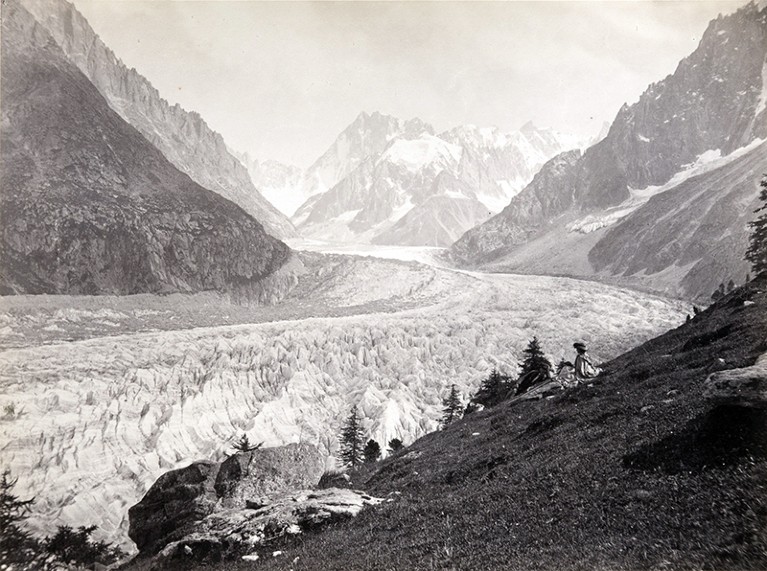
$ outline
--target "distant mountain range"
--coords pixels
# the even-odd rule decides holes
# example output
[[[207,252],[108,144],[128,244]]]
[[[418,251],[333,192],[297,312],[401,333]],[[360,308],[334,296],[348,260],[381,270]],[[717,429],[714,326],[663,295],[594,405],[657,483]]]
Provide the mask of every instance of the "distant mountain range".
[[[48,31],[23,6],[11,0],[3,5],[2,32],[2,152],[0,156],[0,225],[0,289],[1,293],[107,294],[215,290],[260,297],[260,282],[283,266],[291,254],[288,247],[265,231],[262,225],[238,205],[205,188],[175,167],[152,143],[114,111],[86,75],[74,65]]]
[[[17,0],[36,26],[16,26],[13,42],[32,42],[44,32],[51,46],[39,46],[24,56],[12,45],[3,56],[3,155],[3,214],[4,292],[107,292],[223,290],[270,274],[288,258],[287,247],[268,236],[402,246],[450,246],[449,258],[459,266],[512,272],[582,276],[703,300],[723,281],[743,282],[749,266],[741,259],[748,242],[747,225],[757,205],[758,181],[767,168],[767,62],[767,9],[753,3],[711,22],[694,53],[682,60],[673,74],[650,86],[635,104],[623,106],[610,126],[589,143],[529,124],[512,133],[467,125],[441,133],[420,119],[403,120],[378,113],[361,113],[307,170],[233,152],[199,115],[168,104],[143,76],[123,65],[66,0]],[[86,114],[72,96],[104,104],[125,123],[110,130],[99,143],[91,135],[115,118],[106,113]],[[12,84],[45,86],[49,106],[34,117],[27,113],[34,102]],[[159,157],[155,171],[139,164],[124,143],[139,133],[134,152]],[[49,71],[35,76],[12,62],[16,58]],[[76,226],[70,208],[99,231]],[[205,212],[217,220],[198,226],[190,221]],[[227,200],[220,204],[197,189],[213,192]],[[194,188],[188,200],[176,195],[180,188]],[[242,241],[219,250],[218,239]],[[211,251],[198,251],[203,233]],[[67,206],[56,211],[56,192]],[[145,203],[149,187],[158,191]],[[131,207],[141,214],[129,220]],[[176,170],[190,177],[189,185]]]
[[[604,139],[581,154],[577,150],[553,157],[503,211],[465,234],[450,249],[452,259],[462,265],[528,273],[557,273],[594,277],[685,296],[707,298],[722,280],[742,283],[749,266],[742,260],[747,244],[747,225],[757,204],[758,181],[767,170],[767,110],[767,9],[752,3],[732,14],[712,20],[694,53],[682,60],[673,74],[649,86],[635,105],[623,105]]]
[[[378,113],[362,113],[341,134],[331,147],[301,176],[286,167],[278,168],[272,163],[250,163],[252,179],[261,181],[264,188],[274,189],[270,195],[285,208],[298,197],[306,197],[291,219],[304,237],[334,241],[421,246],[448,246],[467,230],[497,212],[530,181],[537,170],[550,158],[565,149],[581,146],[575,138],[527,124],[519,131],[506,135],[496,129],[462,126],[437,135],[432,126],[418,119],[406,121]]]

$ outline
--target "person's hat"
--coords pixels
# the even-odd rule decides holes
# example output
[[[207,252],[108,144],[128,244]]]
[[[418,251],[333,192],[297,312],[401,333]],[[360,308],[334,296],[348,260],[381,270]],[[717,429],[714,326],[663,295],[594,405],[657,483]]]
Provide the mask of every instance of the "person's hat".
[[[577,342],[573,344],[573,347],[579,350],[581,350],[585,351],[587,348],[585,344],[581,342]]]

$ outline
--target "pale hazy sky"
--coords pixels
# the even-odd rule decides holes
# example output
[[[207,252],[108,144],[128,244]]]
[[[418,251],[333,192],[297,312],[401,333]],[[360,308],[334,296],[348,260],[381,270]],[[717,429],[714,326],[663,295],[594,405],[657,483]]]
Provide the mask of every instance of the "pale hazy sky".
[[[419,117],[433,124],[437,131],[467,123],[513,130],[528,121],[585,136],[596,135],[603,121],[612,121],[623,102],[634,103],[649,84],[673,72],[679,60],[694,51],[708,22],[719,14],[735,11],[745,0],[526,2],[266,2],[214,0],[74,0],[75,5],[120,59],[149,79],[165,99],[197,112],[235,148],[259,158],[272,158],[306,167],[323,152],[341,130],[362,111],[378,111],[403,118]]]

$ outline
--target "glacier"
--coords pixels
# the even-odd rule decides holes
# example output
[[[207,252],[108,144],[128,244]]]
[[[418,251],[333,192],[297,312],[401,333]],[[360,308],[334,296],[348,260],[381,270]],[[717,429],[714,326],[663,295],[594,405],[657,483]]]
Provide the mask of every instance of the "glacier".
[[[96,536],[132,548],[127,536],[127,507],[137,502],[161,473],[200,459],[221,459],[241,433],[266,446],[309,441],[325,451],[331,468],[340,427],[352,404],[359,405],[367,438],[377,439],[382,448],[395,436],[407,443],[437,428],[444,394],[454,382],[466,399],[493,367],[513,375],[528,340],[536,334],[551,359],[571,358],[573,340],[586,341],[598,359],[607,359],[683,321],[687,307],[680,302],[605,285],[565,278],[472,273],[405,261],[375,258],[375,248],[365,245],[367,257],[331,255],[294,295],[267,311],[264,318],[242,312],[252,323],[223,324],[236,317],[239,308],[213,296],[146,296],[90,298],[47,296],[42,301],[21,297],[0,300],[0,319],[7,343],[0,344],[0,428],[4,465],[20,478],[14,493],[36,499],[29,523],[37,533],[49,533],[58,525],[98,525]],[[386,248],[383,255],[428,260],[434,251]],[[190,304],[210,316],[187,317]],[[35,306],[46,306],[45,319],[35,319]],[[154,320],[152,330],[141,328],[142,319]]]

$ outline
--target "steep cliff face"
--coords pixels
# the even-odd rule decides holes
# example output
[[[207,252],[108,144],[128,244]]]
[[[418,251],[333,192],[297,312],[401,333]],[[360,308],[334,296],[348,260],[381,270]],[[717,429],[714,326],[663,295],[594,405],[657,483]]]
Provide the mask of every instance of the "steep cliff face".
[[[229,152],[220,134],[210,129],[199,114],[186,111],[178,105],[171,106],[146,79],[134,69],[128,69],[100,39],[82,15],[67,0],[23,0],[22,4],[52,36],[67,56],[91,81],[113,109],[161,151],[170,162],[200,185],[234,202],[263,224],[269,233],[279,238],[295,237],[296,233],[289,220],[266,200],[254,186],[245,167]]]
[[[548,234],[561,223],[611,215],[609,225],[633,213],[638,205],[637,194],[647,196],[711,155],[725,156],[767,136],[767,122],[765,77],[767,46],[767,9],[751,3],[731,15],[711,21],[695,52],[680,62],[675,73],[649,87],[634,106],[623,105],[606,136],[575,161],[572,156],[562,156],[544,166],[539,175],[500,214],[467,233],[451,249],[452,256],[461,263],[491,262],[510,255],[518,248]],[[635,266],[627,259],[608,266],[614,270]],[[719,244],[720,235],[709,236],[712,252]],[[745,199],[736,205],[742,214],[751,202]],[[699,287],[686,280],[685,290],[694,291]],[[643,259],[658,254],[656,250],[640,253]],[[678,245],[677,262],[687,255]],[[742,234],[742,227],[732,227],[733,232]],[[669,279],[680,281],[685,273]],[[525,272],[523,264],[514,268]],[[623,256],[634,255],[624,249]],[[701,218],[689,223],[703,223]],[[608,265],[597,264],[602,270]]]
[[[524,243],[530,234],[545,224],[551,215],[558,215],[565,211],[572,202],[578,176],[574,176],[582,156],[578,149],[561,153],[546,163],[524,191],[524,195],[519,195],[500,213],[483,224],[468,231],[451,247],[450,253],[458,260],[476,263],[493,260],[509,250],[514,245]],[[514,221],[523,218],[527,221],[525,226],[517,224]],[[559,189],[557,193],[545,192],[551,187]]]
[[[238,206],[203,187],[175,168],[155,147],[114,112],[86,77],[64,55],[46,29],[16,2],[7,2],[3,9],[2,36],[2,134],[0,216],[2,227],[0,250],[1,285],[3,293],[83,293],[87,294],[222,290],[260,296],[260,281],[282,266],[290,256],[288,247],[265,232],[262,226]]]
[[[432,126],[416,118],[403,120],[377,112],[369,113],[363,112],[340,134],[326,152],[307,169],[304,179],[304,193],[308,197],[328,190],[348,175],[369,157],[381,154],[395,138],[408,140],[419,136],[423,133],[435,134]]]

